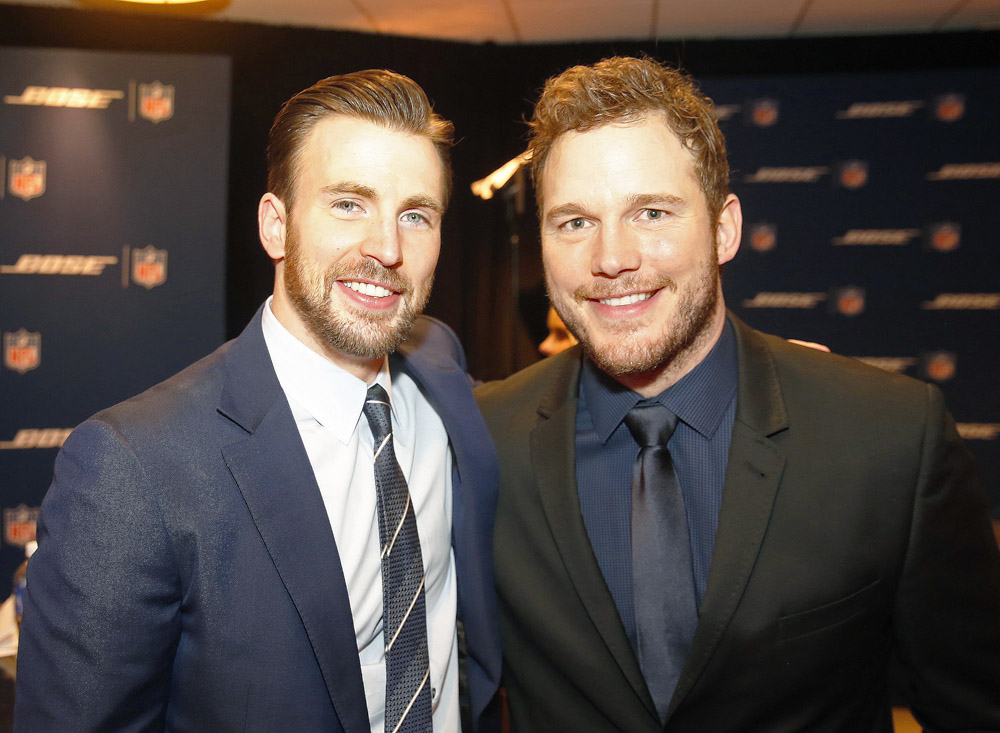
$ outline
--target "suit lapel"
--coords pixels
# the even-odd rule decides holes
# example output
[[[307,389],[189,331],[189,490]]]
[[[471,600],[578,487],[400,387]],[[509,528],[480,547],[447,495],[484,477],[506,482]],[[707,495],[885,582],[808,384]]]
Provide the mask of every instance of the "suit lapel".
[[[655,716],[655,708],[615,604],[596,559],[582,517],[575,475],[575,438],[581,352],[578,347],[554,358],[561,359],[560,371],[538,407],[539,422],[530,435],[531,458],[544,513],[568,574],[599,635],[619,668],[647,709]]]
[[[370,730],[351,611],[340,559],[322,498],[294,420],[271,364],[264,342],[259,313],[231,347],[226,357],[226,382],[218,410],[249,433],[246,438],[226,447],[222,453],[278,573],[298,613],[310,641],[335,710],[345,731],[361,733]]]
[[[495,449],[472,393],[469,377],[461,366],[445,355],[448,349],[446,345],[432,343],[424,346],[419,333],[400,346],[401,368],[414,379],[441,419],[448,435],[454,458],[452,477],[452,544],[454,548],[460,619],[464,628],[466,667],[469,681],[471,712],[474,720],[478,720],[499,686],[501,665],[499,632],[496,622],[492,554],[493,521],[497,499],[498,467]],[[487,684],[478,684],[481,676],[485,676]]]
[[[785,463],[785,456],[770,438],[788,426],[780,384],[771,352],[760,335],[729,314],[737,335],[739,366],[738,401],[711,568],[697,628],[668,715],[672,713],[690,691],[706,668],[737,608],[752,572],[770,520],[773,505]]]
[[[475,467],[483,462],[475,453],[476,440],[453,440],[450,436],[461,436],[473,426],[471,416],[478,415],[478,408],[473,397],[468,376],[455,365],[434,363],[425,354],[407,349],[405,344],[399,351],[403,358],[402,367],[417,383],[441,419],[449,436],[459,475],[475,475]]]

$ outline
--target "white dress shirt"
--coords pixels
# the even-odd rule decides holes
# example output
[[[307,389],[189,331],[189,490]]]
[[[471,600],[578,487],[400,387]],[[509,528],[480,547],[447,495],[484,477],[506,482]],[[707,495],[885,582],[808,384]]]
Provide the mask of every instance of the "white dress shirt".
[[[263,312],[262,325],[265,342],[279,382],[288,401],[322,495],[338,549],[350,601],[372,733],[384,733],[385,669],[382,584],[372,434],[362,410],[369,386],[300,342],[272,315],[270,298]],[[395,455],[406,479],[415,511],[425,574],[425,591],[434,731],[459,731],[455,564],[451,541],[452,494],[451,489],[452,456],[444,424],[415,382],[405,373],[390,374],[387,358],[376,380],[390,396]]]

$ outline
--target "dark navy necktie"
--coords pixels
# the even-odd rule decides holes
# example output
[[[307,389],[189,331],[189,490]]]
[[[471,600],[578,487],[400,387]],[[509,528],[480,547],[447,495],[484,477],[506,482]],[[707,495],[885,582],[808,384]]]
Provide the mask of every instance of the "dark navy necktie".
[[[427,639],[423,565],[415,516],[406,482],[395,456],[392,439],[389,397],[380,385],[374,384],[368,390],[364,411],[374,438],[374,470],[378,508],[383,594],[383,627],[386,667],[385,733],[428,733],[432,730],[431,693]]]
[[[697,622],[697,613],[690,546],[683,497],[667,444],[677,425],[677,417],[660,403],[639,403],[623,419],[640,447],[633,474],[631,523],[633,576],[637,638],[637,657],[660,718],[664,722]]]

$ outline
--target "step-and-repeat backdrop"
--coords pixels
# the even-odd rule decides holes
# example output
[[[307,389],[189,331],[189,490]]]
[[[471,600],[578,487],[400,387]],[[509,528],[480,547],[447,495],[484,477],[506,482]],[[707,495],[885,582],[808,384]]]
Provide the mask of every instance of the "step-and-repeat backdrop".
[[[34,538],[38,508],[51,480],[54,455],[71,429],[95,412],[143,390],[217,347],[224,338],[224,279],[230,73],[229,59],[210,56],[148,55],[60,50],[0,48],[0,372],[0,504],[3,533],[0,545],[0,600],[7,595],[2,584],[24,557],[24,543]]]
[[[938,385],[944,392],[962,435],[978,458],[995,517],[1000,518],[1000,307],[1000,112],[1000,72],[981,70],[933,73],[716,79],[702,85],[713,100],[730,149],[734,191],[742,198],[745,220],[743,246],[724,276],[727,303],[752,326],[778,334],[827,343],[834,351]]]

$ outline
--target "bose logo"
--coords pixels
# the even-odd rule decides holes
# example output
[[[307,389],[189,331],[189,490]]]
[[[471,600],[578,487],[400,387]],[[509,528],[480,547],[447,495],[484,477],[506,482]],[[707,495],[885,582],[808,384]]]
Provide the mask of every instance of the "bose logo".
[[[19,429],[12,441],[0,441],[0,450],[35,449],[56,448],[61,447],[71,432],[73,428],[58,429],[50,428],[48,429]]]
[[[899,118],[911,116],[916,110],[923,106],[925,102],[913,100],[915,101],[864,102],[853,103],[845,110],[836,112],[835,117],[841,119]]]
[[[730,119],[741,110],[741,105],[735,104],[717,104],[713,107],[713,111],[717,120],[721,122],[726,121]]]
[[[871,366],[887,371],[900,373],[917,364],[918,359],[910,357],[853,357]]]
[[[898,246],[907,245],[912,239],[920,234],[920,229],[902,229],[898,230],[880,229],[849,229],[843,236],[834,238],[832,243],[836,246],[854,246],[877,245]]]
[[[95,276],[101,274],[106,266],[117,264],[118,258],[114,256],[51,255],[23,254],[14,265],[0,265],[0,273],[7,274],[75,275]]]
[[[749,308],[777,308],[810,309],[817,307],[818,303],[827,299],[827,294],[819,292],[759,292],[751,299],[743,301],[742,306]]]
[[[928,180],[966,180],[1000,178],[1000,163],[990,163],[945,164],[937,171],[927,174]]]
[[[956,427],[961,437],[966,440],[992,440],[996,438],[1000,435],[1000,424],[994,423],[957,423]]]
[[[119,90],[110,90],[56,87],[28,86],[20,96],[9,95],[4,97],[5,103],[15,105],[79,108],[100,109],[106,109],[113,100],[124,98],[124,92]]]
[[[926,310],[995,310],[1000,309],[1000,293],[942,293],[937,295],[933,301],[925,301],[921,306]]]
[[[814,183],[823,175],[829,172],[829,167],[813,166],[805,167],[761,167],[753,174],[745,176],[744,181],[750,183]]]

